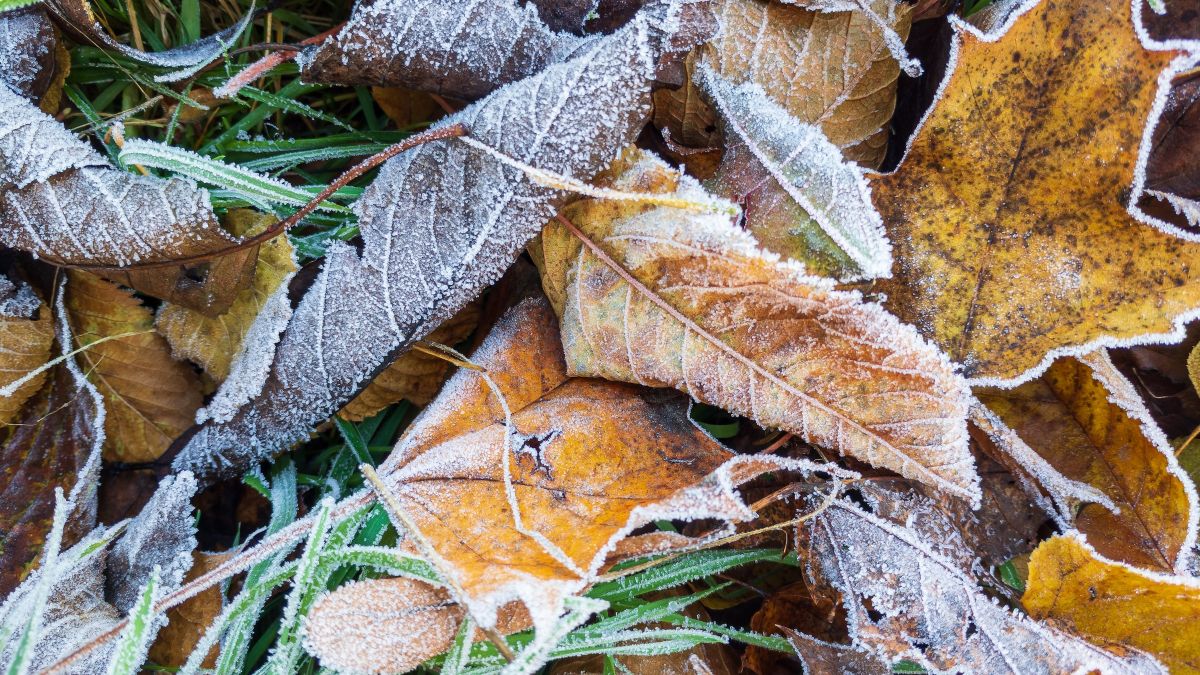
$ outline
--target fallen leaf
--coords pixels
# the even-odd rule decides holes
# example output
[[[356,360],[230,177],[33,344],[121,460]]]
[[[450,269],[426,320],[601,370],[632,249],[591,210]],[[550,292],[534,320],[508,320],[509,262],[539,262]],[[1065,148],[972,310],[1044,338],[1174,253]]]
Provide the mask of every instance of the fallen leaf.
[[[190,368],[172,358],[167,341],[153,331],[153,316],[150,310],[128,291],[86,272],[72,270],[68,276],[65,304],[78,347],[87,347],[79,355],[82,367],[104,397],[107,413],[105,419],[105,458],[111,461],[146,462],[157,459],[179,433],[191,426],[194,414],[202,402],[198,378]]]
[[[402,673],[410,671],[428,659],[445,652],[451,647],[465,613],[446,590],[419,580],[399,577],[365,580],[348,584],[327,595],[315,604],[305,619],[305,648],[320,658],[323,665],[342,671],[365,673]],[[530,628],[530,616],[519,603],[512,603],[499,610],[496,632],[506,635]],[[474,640],[479,642],[484,636],[476,630]]]
[[[29,285],[19,281],[15,282],[0,273],[0,387],[5,387],[20,379],[49,361],[54,335],[49,308],[43,304]],[[38,392],[48,375],[39,373],[7,396],[0,397],[0,426],[5,426],[19,413],[25,401]]]
[[[402,400],[408,400],[417,405],[423,406],[433,399],[449,372],[450,364],[445,360],[423,352],[411,351],[400,356],[370,382],[367,387],[338,412],[339,416],[350,421],[361,421]],[[471,303],[436,329],[428,336],[427,341],[452,346],[467,338],[475,328],[479,318],[480,308],[478,303]]]
[[[1194,78],[1172,88],[1161,116],[1154,130],[1150,154],[1147,162],[1145,186],[1147,190],[1168,193],[1193,200],[1200,200],[1200,161],[1183,149],[1200,144],[1200,78]]]
[[[434,120],[442,116],[444,112],[428,93],[397,87],[376,87],[371,88],[372,97],[399,129],[407,129],[421,123]]]
[[[1182,336],[1181,321],[1200,306],[1200,286],[1190,279],[1200,263],[1200,249],[1163,222],[1153,221],[1134,206],[1142,189],[1141,148],[1162,96],[1158,87],[1189,60],[1178,52],[1143,45],[1134,31],[1130,2],[1116,0],[1082,4],[1065,0],[1046,0],[1021,7],[1023,12],[1003,35],[984,35],[956,20],[955,52],[938,100],[919,128],[897,172],[872,179],[872,194],[894,244],[896,281],[884,284],[890,308],[941,346],[968,376],[986,384],[1015,385],[1046,368],[1056,355],[1081,352],[1101,344],[1132,344]]]
[[[347,244],[330,245],[321,274],[297,306],[286,331],[275,345],[279,330],[267,330],[252,355],[262,367],[246,368],[246,377],[230,377],[216,396],[230,389],[230,405],[209,408],[211,421],[193,430],[178,444],[175,469],[193,468],[202,481],[238,474],[253,462],[307,436],[312,425],[327,418],[355,396],[383,366],[460,309],[502,274],[567,197],[499,160],[479,142],[533,167],[562,175],[589,177],[604,167],[639,133],[648,115],[652,68],[674,25],[658,13],[670,9],[653,6],[620,31],[599,40],[576,59],[548,67],[539,74],[506,87],[438,125],[466,124],[473,143],[452,139],[422,146],[388,161],[355,205],[363,238],[362,256]]]
[[[754,81],[799,121],[820,126],[830,140],[841,149],[846,157],[868,167],[877,167],[885,154],[888,137],[887,125],[896,103],[896,82],[901,70],[888,48],[881,28],[863,12],[817,12],[766,0],[722,0],[713,4],[725,31],[705,49],[705,60],[719,73],[735,83]],[[911,6],[891,0],[869,0],[865,6],[886,21],[901,36],[907,36]]]
[[[1052,538],[1042,543],[1033,554],[1029,566],[1029,576],[1022,603],[1031,616],[1054,621],[1065,628],[1100,643],[1118,643],[1142,650],[1156,657],[1174,673],[1200,673],[1200,584],[1191,576],[1165,576],[1142,571],[1103,557],[1079,536],[1069,534]]]
[[[725,128],[726,150],[717,173],[709,185],[716,194],[736,200],[743,209],[746,226],[763,247],[785,257],[802,261],[811,273],[847,281],[891,276],[891,246],[879,216],[872,205],[866,182],[858,165],[844,161],[838,148],[829,141],[819,127],[800,122],[772,100],[762,88],[753,83],[735,86],[703,64],[698,71],[700,84],[719,111]]]
[[[767,597],[750,619],[749,628],[753,631],[766,635],[786,635],[792,642],[791,631],[802,631],[807,639],[816,640],[809,634],[815,634],[831,642],[847,640],[845,611],[835,594],[815,592],[804,580],[800,579],[776,591]],[[784,670],[794,662],[788,654],[754,645],[748,645],[743,655],[742,664],[744,668],[759,675],[770,675]]]
[[[1047,624],[1013,613],[985,595],[970,575],[933,551],[912,531],[877,517],[843,501],[837,501],[810,521],[808,529],[815,567],[821,578],[842,593],[853,640],[892,664],[905,658],[932,670],[994,673],[1063,672],[1147,673],[1161,671],[1153,659],[1133,650],[1106,651]]]
[[[782,628],[802,664],[804,675],[843,675],[850,673],[857,675],[882,675],[893,672],[886,662],[867,650],[850,645],[825,642],[795,631]]]
[[[252,284],[239,291],[227,310],[215,317],[210,317],[201,312],[174,304],[163,305],[155,319],[155,327],[170,344],[171,352],[176,358],[187,359],[199,365],[218,383],[227,377],[234,358],[242,349],[245,336],[253,322],[274,292],[288,282],[297,269],[292,247],[285,236],[279,236],[259,246]],[[256,234],[275,221],[274,217],[243,210],[241,215],[230,215],[233,220],[250,220],[258,222],[237,234],[244,236]]]
[[[636,675],[734,675],[740,671],[734,649],[728,644],[709,642],[684,650],[662,655],[617,655],[612,657],[623,667],[619,672]],[[606,672],[604,655],[596,654],[577,658],[555,661],[547,671],[547,675],[602,675]],[[695,613],[690,610],[681,613],[690,616]],[[705,612],[701,620],[711,620]]]
[[[1195,489],[1174,458],[1174,452],[1136,394],[1102,351],[1078,359],[1061,357],[1040,378],[1012,390],[978,389],[977,396],[1045,460],[1069,479],[1080,481],[1096,488],[1119,509],[1119,513],[1099,504],[1085,504],[1078,512],[1073,522],[1104,555],[1138,566],[1169,572],[1189,570],[1197,525]]]
[[[167,612],[168,623],[159,633],[149,651],[148,660],[160,666],[173,667],[182,667],[205,632],[223,610],[224,599],[220,585],[207,588],[183,603]],[[193,564],[184,578],[185,583],[193,580],[217,567],[231,557],[231,553],[212,553],[192,552]],[[215,645],[202,662],[200,667],[211,669],[216,666],[218,649]]]
[[[563,339],[571,373],[680,389],[695,399],[749,417],[764,426],[784,429],[815,443],[975,501],[980,491],[965,433],[967,389],[944,358],[913,331],[858,294],[834,290],[828,281],[804,275],[798,268],[761,249],[726,216],[638,203],[586,200],[569,205],[562,213],[622,269],[612,267],[557,222],[543,232],[544,285],[563,322]],[[695,181],[672,170],[651,155],[630,155],[616,168],[613,188],[660,193],[701,204],[714,203]]]
[[[665,138],[671,142],[685,147],[703,150],[718,149],[722,141],[718,126],[717,114],[701,95],[699,90],[693,83],[697,57],[697,52],[692,52],[685,58],[685,83],[677,88],[658,88],[653,95],[654,111],[653,124],[661,130]]]
[[[59,47],[56,30],[43,7],[34,5],[4,12],[0,17],[0,80],[21,96],[40,103],[45,99],[42,110],[51,113],[55,111],[60,96],[54,89],[60,87],[69,67],[69,56],[63,58],[64,49]]]
[[[124,533],[109,551],[105,571],[105,597],[120,611],[127,612],[134,606],[145,582],[156,567],[159,571],[160,581],[167,588],[178,588],[192,565],[192,553],[197,544],[195,522],[191,500],[197,489],[197,483],[191,474],[186,472],[164,478],[139,514],[130,521]]]
[[[430,3],[419,0],[379,0],[358,5],[343,29],[320,44],[307,49],[300,59],[304,81],[315,82],[401,87],[468,99],[480,98],[506,84],[529,77],[550,64],[565,60],[593,39],[551,30],[541,19],[533,4],[520,5],[512,0],[472,0],[468,3]]]

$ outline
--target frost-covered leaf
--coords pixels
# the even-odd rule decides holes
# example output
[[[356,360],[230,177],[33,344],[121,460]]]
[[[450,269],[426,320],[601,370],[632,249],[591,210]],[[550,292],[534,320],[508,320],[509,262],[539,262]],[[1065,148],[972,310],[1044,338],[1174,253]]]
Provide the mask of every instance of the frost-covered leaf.
[[[1014,613],[982,593],[974,578],[948,559],[935,553],[913,531],[879,518],[839,500],[809,522],[808,534],[814,557],[814,569],[843,595],[852,639],[892,663],[905,659],[939,671],[1003,673],[1054,673],[1099,670],[1106,673],[1139,673],[1164,672],[1153,659],[1130,649],[1109,652],[1048,625]]]
[[[1173,672],[1188,673],[1200,670],[1200,584],[1192,576],[1169,576],[1140,571],[1101,556],[1079,536],[1067,535],[1053,538],[1045,542],[1034,552],[1029,564],[1029,576],[1022,604],[1032,616],[1058,622],[1066,628],[1100,643],[1113,642],[1144,650],[1160,659]]]
[[[355,206],[363,236],[363,254],[344,244],[331,244],[321,273],[300,303],[277,347],[272,334],[243,357],[270,367],[245,368],[245,377],[231,376],[222,387],[239,393],[229,399],[245,405],[222,407],[181,445],[174,467],[195,469],[202,479],[238,474],[253,461],[306,437],[311,425],[330,416],[355,396],[386,363],[449,318],[498,278],[566,198],[564,193],[544,186],[475,145],[451,140],[425,145],[388,161]],[[601,169],[641,130],[647,116],[655,55],[661,53],[676,27],[672,12],[657,6],[639,14],[630,25],[594,43],[578,57],[506,87],[442,122],[466,124],[472,139],[539,169],[585,179]]]
[[[155,616],[154,605],[161,595],[158,570],[154,569],[150,576],[136,604],[130,611],[128,617],[129,622],[122,632],[110,658],[107,668],[107,675],[138,675],[141,671],[141,666],[145,659],[153,637],[153,627]]]
[[[76,138],[59,123],[5,85],[0,87],[0,191],[0,235],[7,246],[24,250],[53,263],[110,266],[120,266],[138,262],[160,262],[224,249],[237,241],[222,230],[212,212],[207,192],[184,180],[142,176],[115,169],[85,142]]]
[[[417,405],[425,405],[433,399],[449,372],[451,366],[446,360],[421,352],[411,351],[400,356],[370,382],[367,387],[338,412],[339,416],[349,421],[360,421],[401,400],[408,400]],[[452,346],[462,341],[474,331],[479,318],[479,303],[471,303],[432,332],[427,339],[432,342]]]
[[[1181,323],[1200,309],[1200,249],[1196,237],[1147,216],[1136,206],[1143,188],[1146,147],[1165,98],[1165,84],[1200,53],[1200,42],[1178,43],[1169,48],[1140,39],[1131,12],[1142,4],[1120,0],[1080,3],[1066,0],[1025,3],[1005,33],[984,35],[957,21],[953,55],[938,100],[915,134],[897,172],[871,179],[872,198],[883,216],[897,261],[894,281],[882,284],[891,309],[942,347],[971,379],[1012,387],[1044,369],[1058,355],[1086,352],[1101,344],[1135,344],[1182,337]]]
[[[305,621],[305,649],[320,659],[322,664],[346,672],[373,673],[402,673],[410,671],[424,661],[449,649],[465,616],[462,609],[445,590],[420,580],[398,577],[366,580],[349,584],[322,598],[312,609]],[[529,615],[519,603],[509,603],[498,612],[496,632],[505,635],[529,628],[532,624]],[[484,639],[482,633],[475,632],[473,641]]]
[[[173,69],[169,72],[155,77],[159,82],[174,82],[189,77],[211,61],[221,56],[242,34],[254,18],[253,4],[236,24],[209,36],[204,37],[189,44],[157,52],[146,52],[128,46],[113,39],[97,21],[90,7],[90,0],[45,0],[45,4],[68,26],[83,37],[85,43],[112,49],[131,59],[150,66]]]
[[[891,249],[860,168],[843,160],[840,150],[826,138],[820,127],[798,121],[753,82],[736,86],[703,64],[697,69],[698,81],[713,102],[725,125],[726,149],[719,170],[710,185],[715,192],[742,205],[746,226],[764,247],[788,258],[799,260],[814,274],[848,280],[891,276]]]
[[[891,118],[896,99],[896,83],[900,69],[876,20],[862,11],[825,13],[765,0],[722,0],[713,6],[724,27],[721,37],[705,48],[705,62],[734,83],[754,81],[799,121],[820,126],[828,138],[841,149],[847,158],[873,168],[883,159],[888,137],[887,123]],[[870,0],[866,4],[876,17],[882,17],[901,38],[908,33],[911,7],[894,0]]]
[[[107,410],[105,421],[106,436],[105,457],[110,460],[142,462],[156,460],[180,433],[191,425],[194,413],[202,403],[199,379],[188,366],[173,359],[165,339],[153,331],[153,313],[127,290],[87,272],[73,270],[69,272],[65,303],[78,347],[88,347],[78,355],[83,368],[104,397]]]
[[[1068,478],[1097,488],[1112,504],[1088,503],[1078,510],[1072,524],[1086,535],[1090,543],[1107,556],[1130,564],[1168,573],[1190,570],[1197,529],[1197,496],[1191,480],[1180,468],[1172,448],[1127,380],[1117,371],[1103,350],[1080,358],[1059,358],[1040,378],[1012,390],[978,389],[978,398],[1056,470]]]
[[[856,293],[833,290],[829,281],[806,275],[795,265],[761,249],[725,216],[644,204],[587,200],[568,206],[562,213],[624,270],[613,268],[556,222],[543,233],[544,284],[563,321],[563,338],[571,373],[679,389],[696,399],[754,419],[764,426],[785,429],[807,440],[972,500],[979,499],[978,479],[966,441],[967,388],[942,355],[906,326]],[[648,155],[630,155],[618,169],[613,187],[671,194],[701,204],[713,201],[695,182]],[[636,286],[621,275],[625,270],[637,281]]]
[[[850,673],[857,675],[883,675],[892,672],[885,661],[868,650],[852,645],[829,643],[789,629],[783,629],[803,668],[803,675],[843,675]]]
[[[203,313],[180,305],[168,304],[161,308],[155,317],[155,327],[166,339],[175,357],[191,360],[199,365],[217,382],[223,381],[229,374],[233,360],[243,347],[244,339],[251,326],[276,290],[287,283],[297,269],[292,247],[286,236],[279,236],[259,246],[253,282],[239,292],[227,310],[215,317],[207,316]],[[275,222],[275,218],[244,211],[235,211],[230,214],[230,220],[239,221],[251,220],[254,224],[238,234],[244,236],[256,234],[271,223]]]
[[[56,32],[44,8],[36,6],[0,12],[0,82],[7,85],[20,95],[37,102],[46,97],[48,105],[43,109],[53,111],[57,106],[58,93],[52,90],[57,78],[64,76],[58,57]]]
[[[31,287],[20,280],[14,281],[0,273],[0,388],[10,385],[49,361],[54,335],[50,310],[33,291]],[[38,392],[46,378],[46,373],[39,373],[6,396],[0,396],[0,426],[9,423],[19,412],[25,401]]]
[[[101,447],[104,441],[102,397],[70,360],[49,370],[43,387],[23,408],[20,415],[0,431],[0,596],[7,595],[26,575],[35,563],[51,526],[56,486],[75,496],[76,511],[66,524],[65,545],[72,545],[95,525],[95,482],[98,476]],[[66,318],[60,316],[57,322],[61,333]]]
[[[1200,80],[1190,79],[1172,88],[1161,117],[1154,131],[1151,151],[1146,165],[1146,190],[1167,193],[1193,201],[1200,200],[1200,162],[1194,152],[1188,152],[1200,145]]]
[[[206,589],[187,601],[167,612],[168,623],[159,633],[149,652],[149,660],[161,666],[180,667],[185,663],[189,655],[197,646],[204,633],[214,622],[223,609],[224,597],[221,587],[217,585]],[[183,579],[185,583],[210,571],[230,558],[235,551],[218,553],[193,553],[193,565]],[[211,668],[216,664],[216,648],[202,655],[202,667]]]
[[[377,0],[359,3],[350,19],[341,30],[321,44],[308,49],[300,60],[305,81],[409,88],[468,99],[479,98],[504,85],[531,76],[550,64],[564,60],[588,42],[596,40],[552,30],[541,20],[533,4],[519,4],[514,0],[474,0],[450,3],[434,0]]]
[[[192,515],[191,499],[198,486],[192,474],[185,472],[164,478],[141,512],[128,524],[123,535],[109,553],[106,568],[106,597],[119,611],[126,612],[133,607],[153,569],[159,569],[158,580],[164,588],[177,588],[192,565],[192,552],[197,545],[195,524]]]

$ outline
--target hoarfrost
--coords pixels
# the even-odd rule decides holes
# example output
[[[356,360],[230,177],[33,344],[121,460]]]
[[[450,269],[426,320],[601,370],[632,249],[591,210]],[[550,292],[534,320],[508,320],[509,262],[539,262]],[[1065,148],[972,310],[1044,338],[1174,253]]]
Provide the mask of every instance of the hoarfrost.
[[[1085,641],[1003,607],[982,593],[974,579],[947,559],[935,553],[911,531],[870,514],[839,500],[812,520],[809,530],[814,553],[814,569],[842,593],[852,639],[893,663],[908,658],[932,670],[1020,674],[1099,671],[1107,673],[1167,672],[1152,657],[1134,651],[1123,659]]]
[[[752,82],[735,86],[703,63],[697,69],[698,81],[714,102],[729,129],[735,134],[739,142],[729,144],[725,166],[744,166],[747,161],[758,164],[789,197],[802,207],[859,269],[860,274],[847,274],[842,281],[891,276],[891,248],[880,216],[871,203],[870,192],[862,171],[856,164],[844,160],[840,150],[826,138],[820,127],[799,122],[765,93],[760,86]],[[749,153],[754,159],[735,157],[741,153]]]
[[[227,247],[237,241],[221,229],[212,212],[207,192],[189,181],[134,175],[113,168],[85,142],[76,139],[58,122],[5,85],[0,85],[0,237],[8,247],[24,250],[56,263],[119,266],[137,262],[159,262]]]
[[[224,423],[206,422],[185,444],[173,463],[176,469],[192,469],[202,481],[238,473],[253,461],[305,437],[312,424],[329,416],[355,395],[391,359],[456,312],[486,286],[495,281],[558,208],[566,195],[535,183],[523,173],[464,143],[430,143],[388,161],[355,206],[365,244],[361,258],[347,245],[331,245],[320,276],[298,306],[276,350],[270,373],[257,396]],[[636,136],[647,118],[655,56],[663,51],[678,23],[676,4],[644,10],[624,29],[591,43],[578,57],[504,88],[441,123],[464,123],[477,140],[525,163],[558,174],[588,177],[605,167]],[[239,386],[232,376],[225,386]]]
[[[871,20],[880,29],[887,47],[902,69],[908,76],[916,78],[924,72],[919,60],[908,56],[905,46],[905,42],[888,21],[873,10],[869,3],[863,0],[780,0],[786,4],[796,5],[812,11],[825,12],[845,12],[856,11],[861,12]]]
[[[1185,219],[1189,226],[1195,227],[1200,226],[1200,202],[1165,192],[1148,190],[1147,194],[1167,202],[1177,214],[1181,216]]]
[[[159,582],[160,588],[177,588],[192,565],[192,552],[197,544],[191,501],[197,487],[194,477],[188,471],[164,478],[142,511],[131,521],[109,555],[106,573],[106,592],[110,602],[121,612],[128,612],[135,604],[153,569],[160,568]]]
[[[56,66],[54,53],[55,39],[54,28],[42,8],[35,6],[3,12],[0,16],[0,83],[6,84],[22,96],[33,99],[39,98],[51,84],[50,77]]]

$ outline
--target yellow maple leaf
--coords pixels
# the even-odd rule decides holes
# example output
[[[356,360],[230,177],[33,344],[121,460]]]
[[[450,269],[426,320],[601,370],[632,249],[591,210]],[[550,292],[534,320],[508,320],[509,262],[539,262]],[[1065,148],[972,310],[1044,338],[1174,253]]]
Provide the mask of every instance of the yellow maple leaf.
[[[893,239],[896,281],[886,285],[892,310],[921,329],[966,368],[965,375],[992,383],[1014,383],[1047,366],[1055,355],[1104,343],[1132,343],[1161,338],[1200,306],[1200,248],[1128,204],[1139,196],[1146,135],[1166,95],[1166,80],[1195,56],[1140,41],[1130,0],[1044,0],[1023,10],[1004,34],[982,36],[959,21],[956,48],[939,100],[918,130],[898,171],[873,179],[874,200]]]

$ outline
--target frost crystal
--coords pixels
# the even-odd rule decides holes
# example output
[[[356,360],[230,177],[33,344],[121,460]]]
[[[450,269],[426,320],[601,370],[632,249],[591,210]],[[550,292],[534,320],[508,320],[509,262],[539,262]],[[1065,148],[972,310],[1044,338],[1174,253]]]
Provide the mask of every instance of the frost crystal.
[[[347,245],[330,246],[321,274],[299,304],[275,352],[271,370],[259,394],[224,423],[209,423],[197,431],[174,461],[176,469],[192,469],[204,480],[216,473],[236,474],[253,461],[305,437],[311,425],[338,410],[396,355],[458,311],[482,289],[496,280],[563,202],[564,194],[537,184],[521,172],[462,142],[427,144],[388,161],[356,205],[364,244],[361,258]],[[559,174],[588,177],[605,167],[637,134],[648,115],[655,55],[661,52],[676,23],[674,5],[643,10],[626,28],[592,43],[576,58],[506,87],[444,121],[443,125],[463,122],[477,140],[527,164]],[[224,388],[247,386],[231,375]]]
[[[163,261],[225,247],[237,241],[220,228],[212,212],[207,192],[188,181],[134,175],[113,168],[86,143],[75,138],[62,125],[5,85],[0,85],[0,242],[54,262],[119,266],[137,262]]]
[[[712,99],[736,140],[726,152],[733,154],[724,161],[723,166],[736,166],[750,162],[761,167],[770,178],[815,221],[820,228],[861,271],[861,275],[848,275],[843,280],[891,276],[891,246],[885,234],[881,217],[871,203],[869,188],[858,166],[844,160],[840,150],[827,139],[819,127],[799,122],[754,83],[734,85],[704,64],[697,68],[698,81]],[[736,156],[746,152],[753,158]]]
[[[974,579],[948,559],[930,549],[912,532],[839,500],[811,521],[810,534],[818,573],[842,593],[852,639],[893,662],[906,658],[937,671],[1025,674],[1100,671],[1107,673],[1139,673],[1166,672],[1153,658],[1136,652],[1123,659],[1070,635],[1001,606],[981,592]]]
[[[164,478],[149,501],[127,527],[124,534],[109,554],[106,575],[106,588],[109,601],[122,612],[127,612],[133,607],[153,569],[160,568],[159,580],[162,588],[173,589],[181,585],[184,575],[192,565],[192,552],[197,544],[192,513],[191,499],[197,487],[194,477],[188,472]]]
[[[37,7],[30,7],[6,12],[0,15],[0,83],[6,84],[23,96],[35,98],[41,93],[37,89],[43,89],[51,83],[38,81],[55,67],[54,42],[54,29],[44,11]]]

